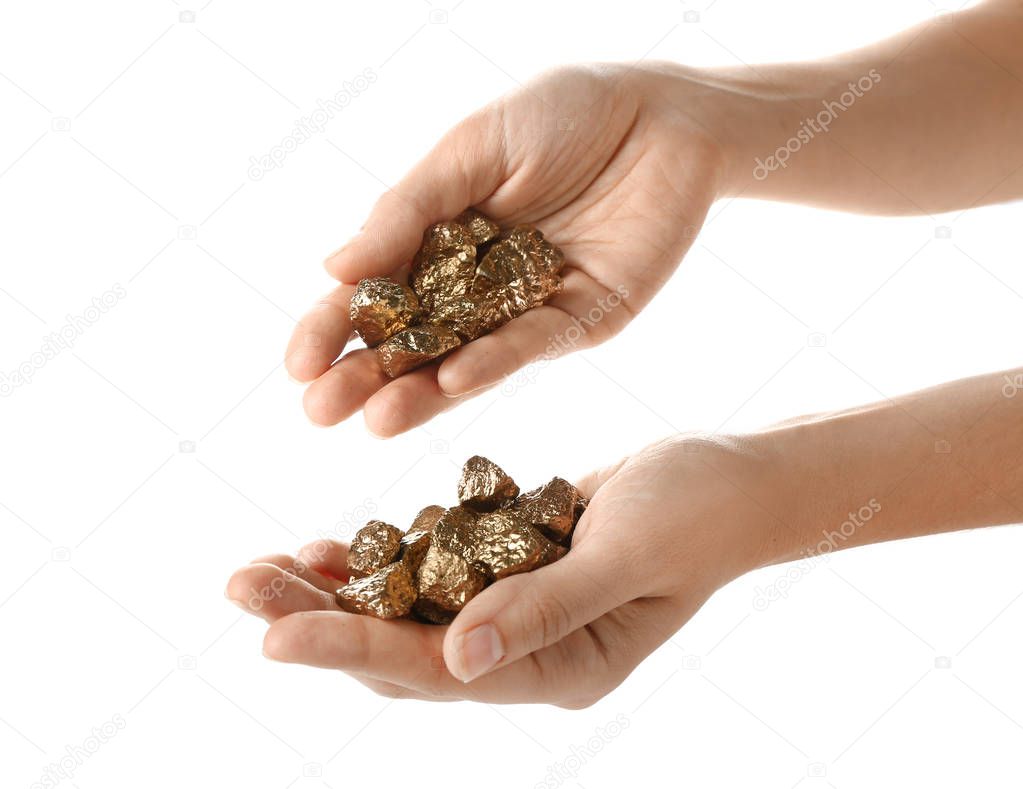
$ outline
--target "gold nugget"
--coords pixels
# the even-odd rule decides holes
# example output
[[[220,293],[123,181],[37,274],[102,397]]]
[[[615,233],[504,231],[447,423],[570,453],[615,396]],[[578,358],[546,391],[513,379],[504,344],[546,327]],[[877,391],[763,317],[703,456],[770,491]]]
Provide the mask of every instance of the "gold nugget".
[[[416,592],[412,576],[402,563],[391,563],[363,578],[356,579],[337,590],[335,597],[340,608],[347,612],[372,616],[382,619],[391,619],[406,615],[411,609],[416,597]]]
[[[483,566],[493,579],[500,579],[511,575],[530,571],[556,560],[564,555],[565,549],[553,543],[514,513],[508,510],[498,510],[481,516],[477,527],[478,537],[474,548],[473,557],[476,563]]]
[[[431,361],[441,356],[459,345],[461,340],[450,327],[435,325],[421,325],[408,328],[391,337],[376,347],[376,353],[382,369],[389,377],[394,378]]]
[[[351,298],[349,310],[353,327],[369,348],[375,346],[412,324],[419,311],[419,302],[415,294],[407,285],[403,285],[387,278],[369,278],[360,280]]]
[[[519,488],[511,478],[499,467],[491,461],[480,456],[473,456],[464,465],[458,487],[458,497],[461,504],[474,510],[483,512],[490,511],[511,502],[519,494]]]
[[[417,598],[412,611],[422,618],[437,624],[449,624],[467,603],[481,591],[485,583],[484,575],[461,556],[433,545],[427,552],[419,568],[416,584]]]
[[[580,492],[570,483],[560,477],[556,477],[540,488],[524,493],[515,500],[514,509],[525,521],[537,528],[553,541],[562,542],[568,537],[577,520],[576,509],[582,499]]]
[[[472,553],[476,538],[476,513],[460,505],[447,510],[437,522],[432,532],[433,544],[443,549],[461,556],[471,562]]]
[[[394,526],[374,519],[357,532],[349,547],[348,568],[351,576],[357,578],[366,576],[394,561],[399,551],[402,532]]]
[[[468,229],[476,245],[481,246],[499,235],[500,229],[497,223],[474,209],[468,209],[453,220]]]

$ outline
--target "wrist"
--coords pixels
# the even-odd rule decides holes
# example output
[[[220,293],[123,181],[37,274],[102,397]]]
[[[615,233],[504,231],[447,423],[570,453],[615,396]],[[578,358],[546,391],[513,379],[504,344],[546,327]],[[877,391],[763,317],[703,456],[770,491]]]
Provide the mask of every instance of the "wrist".
[[[717,197],[725,198],[755,191],[755,186],[766,177],[763,171],[774,163],[765,161],[799,126],[799,107],[790,96],[800,89],[795,85],[786,85],[772,75],[770,83],[748,67],[740,70],[730,68],[700,69],[674,64],[663,64],[652,67],[666,81],[662,92],[677,113],[711,141],[719,154],[720,174]]]

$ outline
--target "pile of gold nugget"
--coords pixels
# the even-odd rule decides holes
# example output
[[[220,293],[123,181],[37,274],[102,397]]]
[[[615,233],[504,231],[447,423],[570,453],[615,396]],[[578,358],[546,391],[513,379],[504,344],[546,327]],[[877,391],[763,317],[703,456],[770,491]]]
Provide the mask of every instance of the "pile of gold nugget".
[[[504,233],[490,218],[470,209],[452,220],[429,226],[412,264],[408,286],[385,277],[360,280],[350,302],[350,314],[354,328],[368,347],[375,347],[382,370],[393,379],[491,331],[528,310],[539,305],[561,290],[564,254],[531,225],[519,225]]]
[[[486,458],[474,456],[465,463],[458,486],[459,505],[448,509],[434,504],[421,510],[406,533],[391,525],[375,519],[358,531],[350,545],[348,567],[352,580],[336,592],[337,603],[344,611],[387,619],[402,617],[435,624],[449,624],[460,610],[487,585],[510,575],[531,571],[562,558],[568,551],[573,531],[588,502],[576,487],[558,476],[534,491],[519,494],[519,487],[503,470]]]

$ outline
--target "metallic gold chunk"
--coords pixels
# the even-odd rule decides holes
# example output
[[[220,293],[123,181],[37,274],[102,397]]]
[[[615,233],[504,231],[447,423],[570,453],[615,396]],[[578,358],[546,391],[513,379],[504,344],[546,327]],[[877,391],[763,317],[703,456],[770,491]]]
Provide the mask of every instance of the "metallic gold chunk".
[[[458,497],[461,504],[481,512],[491,511],[510,502],[519,494],[519,488],[511,478],[499,467],[491,461],[480,456],[473,456],[464,464],[458,487]]]
[[[560,272],[564,264],[564,256],[562,251],[556,246],[547,241],[540,230],[532,225],[523,224],[515,227],[507,234],[509,241],[526,255],[539,262],[548,274],[555,275]]]
[[[473,546],[475,542],[477,514],[464,506],[457,506],[447,510],[437,522],[432,532],[433,544],[443,549],[461,556],[471,562]]]
[[[337,590],[335,597],[340,608],[347,612],[372,616],[382,619],[390,619],[403,616],[410,611],[416,598],[416,591],[412,577],[407,568],[401,563],[392,563],[363,578],[354,580]]]
[[[402,538],[399,559],[409,570],[413,575],[417,572],[432,542],[432,532],[427,530],[408,531]]]
[[[446,513],[446,508],[438,505],[429,505],[421,510],[415,518],[407,533],[415,531],[431,531],[442,516]]]
[[[560,477],[554,477],[550,482],[537,489],[524,493],[516,499],[512,509],[524,520],[540,530],[549,538],[556,541],[562,541],[569,535],[575,523],[575,509],[582,496],[576,487]]]
[[[376,347],[376,353],[382,369],[389,377],[394,378],[431,361],[460,345],[460,339],[449,327],[437,325],[419,325],[403,330]]]
[[[481,213],[469,208],[453,220],[466,227],[470,232],[476,245],[484,244],[497,236],[500,231],[499,225]]]
[[[446,511],[443,507],[436,505],[430,505],[420,510],[412,524],[401,540],[399,559],[410,571],[414,576],[418,569],[432,542],[432,531],[436,524]]]
[[[473,235],[468,228],[456,221],[438,223],[429,227],[424,234],[423,242],[413,261],[410,277],[410,283],[424,308],[428,311],[436,304],[467,292],[473,277],[476,265],[476,247]]]
[[[477,537],[472,555],[475,562],[485,568],[490,576],[498,580],[507,576],[533,570],[560,557],[556,546],[535,529],[510,510],[499,510],[481,516],[477,528]]]
[[[485,583],[484,575],[461,556],[433,545],[428,551],[420,566],[416,579],[417,598],[413,608],[414,612],[426,620],[440,624],[448,624],[468,602],[481,591]]]
[[[458,296],[440,304],[436,304],[431,312],[425,318],[426,323],[448,326],[464,341],[470,341],[487,333],[510,319],[510,313],[506,318],[502,308],[504,300],[500,294],[489,293],[482,296],[472,296],[466,295]]]
[[[369,348],[377,345],[413,323],[419,311],[419,303],[415,294],[408,286],[400,284],[387,277],[361,279],[352,296],[349,309],[353,327]]]
[[[402,532],[394,526],[378,520],[372,520],[357,532],[350,545],[348,557],[348,567],[351,577],[358,578],[366,576],[394,561],[399,551]]]

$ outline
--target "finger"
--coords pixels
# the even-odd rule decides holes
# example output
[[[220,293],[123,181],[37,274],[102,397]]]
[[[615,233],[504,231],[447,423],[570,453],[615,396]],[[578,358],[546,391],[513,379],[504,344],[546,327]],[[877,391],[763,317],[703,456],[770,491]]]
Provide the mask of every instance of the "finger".
[[[334,595],[316,588],[302,579],[272,564],[251,564],[235,572],[229,581],[225,592],[226,596],[243,609],[271,623],[282,617],[299,611],[322,610],[338,610]]]
[[[325,426],[337,424],[350,416],[362,407],[369,398],[391,380],[380,368],[374,351],[370,349],[359,349],[346,355],[307,387],[303,399],[303,405],[307,415],[314,423]]]
[[[483,200],[499,185],[505,176],[506,166],[503,144],[503,126],[497,105],[491,105],[465,119],[448,132],[426,156],[394,187],[380,197],[361,231],[343,247],[326,259],[325,266],[332,275],[343,282],[354,283],[364,277],[385,275],[411,259],[421,242],[423,232],[429,224],[455,216],[467,207]]]
[[[264,638],[264,653],[275,660],[359,673],[439,698],[462,698],[468,696],[465,684],[451,675],[445,664],[442,651],[445,628],[403,620],[384,621],[352,614],[310,611],[283,618],[273,624]],[[480,680],[471,690],[477,697],[500,702],[545,700],[554,687],[544,687],[544,678],[533,661],[522,661]]]
[[[347,543],[326,539],[315,541],[302,547],[299,552],[297,558],[311,569],[326,577],[334,580],[336,586],[347,582],[350,578],[347,563],[349,548]]]
[[[457,701],[461,699],[436,697],[407,688],[403,686],[355,673],[347,672],[352,678],[378,695],[392,699],[406,699],[437,702],[449,702]]]
[[[274,554],[253,559],[249,564],[271,564],[276,566],[288,573],[294,574],[311,585],[323,591],[333,594],[341,584],[337,579],[324,575],[310,566],[301,556],[294,557],[283,554]]]
[[[316,303],[303,317],[293,331],[286,352],[286,369],[291,376],[302,382],[312,381],[325,372],[341,353],[351,336],[352,328],[349,313],[349,303],[355,287],[342,284]]]
[[[345,671],[402,686],[435,699],[465,699],[494,703],[559,702],[585,696],[588,687],[599,687],[606,682],[606,661],[591,632],[583,629],[530,657],[510,663],[467,684],[452,675],[445,663],[442,653],[445,628],[401,620],[383,621],[351,614],[312,611],[285,617],[272,624],[264,640],[264,654],[275,660]]]
[[[630,459],[626,456],[611,464],[592,471],[580,479],[575,483],[575,487],[581,492],[584,497],[591,499],[601,487],[615,475],[625,464]]]
[[[529,654],[559,642],[611,610],[635,598],[628,570],[608,565],[606,549],[601,540],[587,540],[576,547],[559,561],[530,573],[508,577],[486,589],[466,606],[449,628],[444,641],[445,662],[455,676],[464,681],[470,681],[504,665],[511,664]]]
[[[450,397],[440,389],[437,378],[438,365],[434,363],[398,377],[370,397],[364,405],[364,418],[368,429],[375,435],[382,437],[392,437],[425,423],[438,414],[450,409],[471,396],[482,393],[482,389],[463,397]]]
[[[442,362],[438,375],[439,386],[448,396],[456,396],[496,383],[528,365],[545,363],[556,357],[603,342],[623,325],[624,313],[620,294],[613,294],[587,275],[577,269],[565,269],[563,292],[546,304],[529,310],[490,333],[459,348]]]

